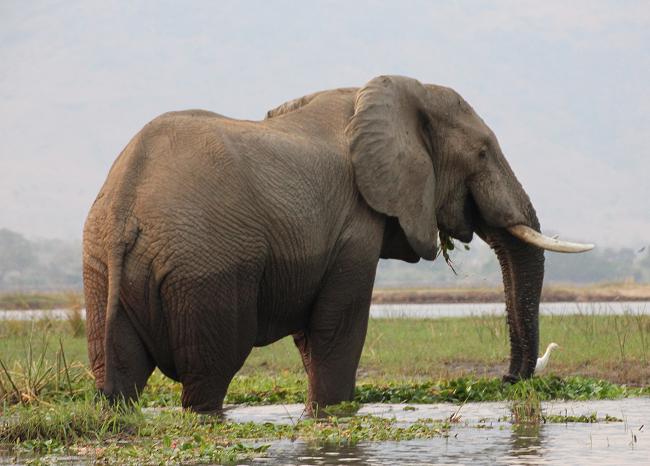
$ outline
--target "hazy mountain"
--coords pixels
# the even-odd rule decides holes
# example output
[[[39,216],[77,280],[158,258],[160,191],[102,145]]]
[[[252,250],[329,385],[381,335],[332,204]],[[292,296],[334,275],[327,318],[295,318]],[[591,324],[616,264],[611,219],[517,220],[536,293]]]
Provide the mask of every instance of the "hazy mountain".
[[[23,290],[78,290],[82,288],[81,269],[81,243],[75,240],[70,241],[46,239],[29,240],[20,234],[6,229],[0,229],[0,292]],[[483,242],[473,242],[469,252],[460,247],[450,253],[455,274],[442,257],[433,262],[422,261],[414,265],[395,260],[382,260],[379,265],[376,281],[376,287],[402,287],[491,286],[501,284],[501,275],[495,256]],[[581,255],[546,254],[546,283],[583,283],[633,280],[639,282],[650,282],[650,253],[646,250],[638,252],[628,248],[595,250]]]

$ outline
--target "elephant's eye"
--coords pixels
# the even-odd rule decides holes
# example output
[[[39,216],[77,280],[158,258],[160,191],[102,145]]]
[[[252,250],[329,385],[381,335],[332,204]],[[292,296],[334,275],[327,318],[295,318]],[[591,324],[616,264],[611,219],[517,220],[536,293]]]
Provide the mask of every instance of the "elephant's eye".
[[[481,149],[478,155],[480,159],[485,159],[487,156],[487,151],[485,149]]]

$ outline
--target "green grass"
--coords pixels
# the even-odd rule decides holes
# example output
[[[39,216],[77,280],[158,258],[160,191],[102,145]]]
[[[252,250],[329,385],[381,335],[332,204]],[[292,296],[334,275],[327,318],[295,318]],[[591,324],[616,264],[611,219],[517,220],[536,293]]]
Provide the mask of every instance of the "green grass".
[[[360,366],[360,378],[425,379],[451,378],[471,374],[482,376],[495,376],[504,372],[509,354],[508,334],[504,319],[496,317],[428,320],[371,320]],[[563,348],[552,355],[550,370],[560,375],[579,374],[610,379],[615,382],[642,385],[650,383],[650,315],[598,316],[587,313],[581,316],[545,316],[540,319],[541,348],[553,340]],[[240,374],[263,373],[275,376],[286,371],[302,375],[302,363],[290,338],[286,338],[268,347],[254,349]],[[46,332],[54,338],[62,337],[65,351],[71,361],[86,362],[86,349],[82,331],[78,330],[78,322],[42,321],[34,324],[33,331]],[[23,356],[26,338],[33,329],[30,323],[2,321],[0,325],[0,356],[6,363]]]
[[[543,422],[548,423],[589,423],[612,422],[623,422],[623,420],[614,416],[606,415],[600,419],[595,412],[588,415],[542,415]]]
[[[500,399],[494,393],[500,385],[499,377],[506,371],[509,349],[506,325],[503,318],[465,318],[430,320],[371,320],[358,374],[358,399],[363,402],[396,400],[451,401],[462,400],[467,389],[471,400]],[[644,387],[650,384],[650,347],[650,316],[639,315],[603,316],[587,314],[580,316],[550,316],[540,318],[543,347],[549,340],[559,343],[562,349],[553,353],[547,373],[563,376],[567,385],[561,387],[553,377],[547,382],[563,397],[595,397],[614,390],[603,382],[592,384],[574,376],[607,380],[613,383]],[[23,385],[29,398],[41,396],[40,392],[55,395],[72,391],[67,378],[79,379],[81,389],[91,385],[90,376],[84,368],[88,364],[85,338],[71,322],[45,321],[32,322],[0,321],[0,359],[14,382]],[[290,337],[264,348],[255,348],[230,388],[227,401],[237,403],[303,402],[306,389],[304,372],[300,358]],[[180,387],[156,373],[150,381],[144,400],[154,405],[178,404]],[[0,395],[15,392],[4,370],[0,366]],[[491,382],[473,383],[477,378]]]
[[[509,343],[505,319],[495,317],[427,320],[371,320],[360,365],[359,379],[445,379],[471,375],[496,377],[505,373],[509,355]],[[562,349],[553,354],[549,368],[551,372],[561,375],[580,374],[621,383],[643,385],[650,384],[650,315],[599,316],[586,313],[580,316],[545,316],[540,318],[541,351],[552,341],[559,343]],[[302,374],[302,365],[290,339],[285,339],[267,348],[255,349],[243,369],[242,374],[263,372],[274,374],[284,370]]]

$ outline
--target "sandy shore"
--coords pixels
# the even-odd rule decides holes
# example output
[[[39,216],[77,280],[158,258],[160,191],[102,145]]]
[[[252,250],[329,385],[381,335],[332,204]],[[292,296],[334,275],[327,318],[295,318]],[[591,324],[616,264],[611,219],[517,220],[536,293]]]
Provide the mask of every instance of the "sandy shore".
[[[419,303],[471,303],[504,302],[503,288],[494,288],[441,288],[399,289],[374,289],[372,302],[378,304]],[[650,284],[603,284],[601,285],[575,286],[576,285],[559,286],[555,285],[544,287],[542,294],[542,302],[591,302],[614,301],[650,301]]]

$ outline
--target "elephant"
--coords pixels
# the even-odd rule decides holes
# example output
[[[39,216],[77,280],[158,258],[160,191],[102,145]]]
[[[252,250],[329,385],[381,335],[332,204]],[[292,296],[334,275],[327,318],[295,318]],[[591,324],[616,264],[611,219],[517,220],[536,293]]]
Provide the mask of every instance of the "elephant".
[[[132,138],[115,161],[88,214],[83,232],[83,273],[89,359],[98,389],[111,399],[137,397],[155,368],[182,385],[182,407],[201,413],[220,413],[229,384],[252,350],[292,335],[308,377],[307,410],[353,399],[357,370],[367,329],[372,290],[380,257],[415,262],[437,258],[440,234],[469,243],[475,233],[493,248],[502,267],[511,349],[507,381],[532,377],[538,354],[538,311],[544,272],[544,249],[576,253],[592,247],[543,236],[531,201],[508,164],[492,131],[459,94],[447,86],[429,85],[404,76],[378,76],[360,88],[340,88],[307,95],[270,110],[262,121],[237,120],[204,110],[171,111],[154,119]]]

